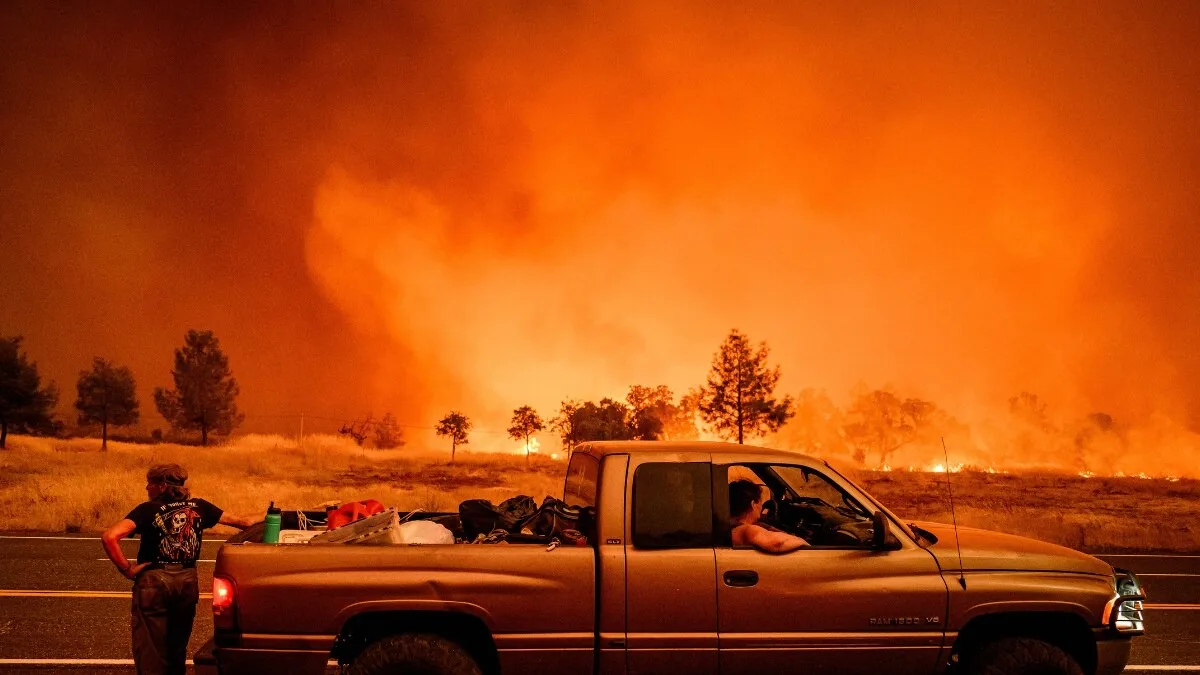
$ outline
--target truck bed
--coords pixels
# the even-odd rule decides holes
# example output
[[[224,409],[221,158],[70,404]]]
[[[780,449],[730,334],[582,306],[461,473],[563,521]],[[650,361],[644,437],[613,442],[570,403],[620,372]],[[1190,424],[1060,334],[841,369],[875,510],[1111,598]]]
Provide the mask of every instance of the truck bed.
[[[214,574],[235,580],[236,630],[216,633],[217,648],[229,647],[222,657],[234,659],[276,650],[308,650],[313,666],[323,668],[337,637],[353,617],[381,613],[450,612],[479,621],[493,637],[499,657],[507,672],[543,672],[542,666],[561,668],[578,654],[578,671],[590,670],[594,645],[596,595],[595,552],[591,547],[548,547],[534,544],[378,545],[273,545],[231,542],[221,548]],[[304,668],[293,672],[323,672]]]

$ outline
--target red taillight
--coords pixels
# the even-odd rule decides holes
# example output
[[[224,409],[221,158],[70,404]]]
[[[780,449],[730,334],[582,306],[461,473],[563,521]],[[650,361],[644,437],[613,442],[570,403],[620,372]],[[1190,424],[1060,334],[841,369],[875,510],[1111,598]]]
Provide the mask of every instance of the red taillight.
[[[225,578],[214,576],[213,583],[212,603],[214,614],[218,615],[232,608],[235,594],[233,582]]]

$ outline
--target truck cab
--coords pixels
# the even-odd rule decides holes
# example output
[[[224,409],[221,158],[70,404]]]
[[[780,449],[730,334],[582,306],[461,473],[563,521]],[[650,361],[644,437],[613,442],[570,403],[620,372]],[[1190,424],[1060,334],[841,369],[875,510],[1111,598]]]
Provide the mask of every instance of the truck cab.
[[[1077,551],[1009,535],[902,521],[823,460],[788,452],[721,443],[609,442],[580,445],[569,461],[562,498],[594,515],[586,547],[528,545],[347,546],[228,544],[219,552],[214,583],[227,588],[228,604],[214,608],[215,643],[196,656],[196,664],[226,672],[321,672],[331,658],[361,674],[391,672],[396,665],[447,673],[694,673],[728,675],[797,670],[832,673],[892,673],[989,672],[1001,661],[1016,672],[1117,674],[1128,660],[1131,638],[1143,632],[1137,577]],[[764,523],[803,538],[811,545],[782,555],[732,545],[729,484],[741,478],[762,486]],[[419,653],[451,655],[431,662]]]

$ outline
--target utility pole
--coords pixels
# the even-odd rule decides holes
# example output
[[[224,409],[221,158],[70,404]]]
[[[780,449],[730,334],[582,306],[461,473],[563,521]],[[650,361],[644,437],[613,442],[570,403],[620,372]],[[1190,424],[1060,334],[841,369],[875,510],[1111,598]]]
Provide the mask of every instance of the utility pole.
[[[298,446],[302,448],[303,447],[304,429],[304,414],[303,411],[300,415],[299,436],[298,442]]]

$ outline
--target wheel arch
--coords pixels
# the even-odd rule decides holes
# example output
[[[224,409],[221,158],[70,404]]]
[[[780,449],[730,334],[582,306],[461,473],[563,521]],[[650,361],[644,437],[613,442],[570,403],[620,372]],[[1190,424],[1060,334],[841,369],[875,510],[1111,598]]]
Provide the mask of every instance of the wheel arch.
[[[961,662],[964,657],[975,652],[986,644],[998,639],[1013,637],[1042,640],[1061,649],[1073,658],[1087,675],[1096,672],[1098,658],[1095,635],[1084,619],[1078,613],[1059,611],[1027,611],[984,614],[972,618],[957,635],[951,651],[952,662]]]
[[[436,635],[457,643],[471,655],[485,675],[495,675],[499,673],[499,661],[497,649],[490,631],[481,618],[465,612],[394,610],[362,612],[351,617],[344,623],[335,640],[331,656],[341,664],[348,664],[370,644],[386,637],[404,634],[419,634]]]

